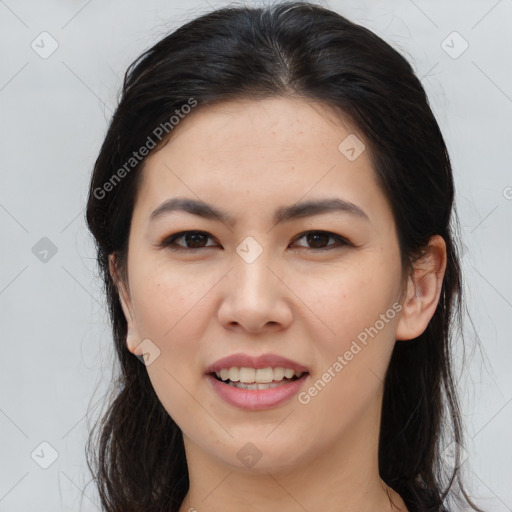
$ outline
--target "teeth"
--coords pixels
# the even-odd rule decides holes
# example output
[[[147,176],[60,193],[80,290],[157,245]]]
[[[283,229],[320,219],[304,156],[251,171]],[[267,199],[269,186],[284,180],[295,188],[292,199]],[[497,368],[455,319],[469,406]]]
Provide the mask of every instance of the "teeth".
[[[285,369],[281,367],[276,367],[278,368],[274,368],[273,372],[274,380],[276,380],[278,381],[283,379],[285,375]]]
[[[275,381],[280,381],[284,378],[289,379],[293,378],[294,376],[298,377],[302,376],[302,372],[296,372],[291,369],[280,367],[272,368],[270,367],[259,369],[244,367],[221,368],[220,372],[216,372],[217,377],[225,381],[229,380],[234,383],[257,384],[269,384]],[[267,388],[250,387],[247,389],[265,389]]]
[[[284,377],[287,378],[292,378],[294,376],[295,372],[291,369],[285,369],[284,372]]]
[[[269,368],[258,369],[255,371],[255,375],[253,381],[257,383],[271,383],[274,379],[274,373],[272,368],[268,367]],[[241,382],[248,382],[248,381],[241,378],[240,379]]]
[[[273,388],[278,387],[285,384],[283,383],[272,382],[270,383],[259,383],[245,384],[241,382],[234,382],[228,381],[228,385],[241,389],[260,390]]]
[[[238,377],[239,378],[235,380],[246,383],[255,382],[270,382],[266,380],[260,380],[256,381],[256,375],[261,376],[259,373],[262,370],[257,370],[253,368],[243,367],[239,369]],[[231,373],[232,368],[229,372]],[[234,379],[229,379],[232,380]]]
[[[228,372],[229,381],[230,380],[234,382],[239,381],[239,368],[233,367],[228,370],[229,374]]]

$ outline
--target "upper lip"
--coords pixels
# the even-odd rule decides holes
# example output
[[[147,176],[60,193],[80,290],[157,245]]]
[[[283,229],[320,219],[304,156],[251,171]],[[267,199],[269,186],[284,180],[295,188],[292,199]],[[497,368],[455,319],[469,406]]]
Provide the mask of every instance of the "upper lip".
[[[219,359],[207,368],[207,373],[219,372],[223,368],[239,367],[244,367],[260,369],[269,367],[273,368],[278,367],[288,368],[297,372],[308,373],[308,368],[301,364],[285,357],[274,354],[265,354],[258,356],[252,356],[242,353],[238,353]]]

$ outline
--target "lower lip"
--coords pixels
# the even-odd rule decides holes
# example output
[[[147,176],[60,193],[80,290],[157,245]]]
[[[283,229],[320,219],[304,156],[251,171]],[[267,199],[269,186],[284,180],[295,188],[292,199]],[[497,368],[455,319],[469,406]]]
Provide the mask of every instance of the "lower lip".
[[[248,410],[260,410],[275,407],[285,402],[297,394],[310,374],[306,373],[299,378],[286,384],[281,385],[277,387],[261,390],[249,390],[237,388],[224,383],[218,380],[210,374],[206,375],[208,381],[213,388],[223,400],[231,405]]]

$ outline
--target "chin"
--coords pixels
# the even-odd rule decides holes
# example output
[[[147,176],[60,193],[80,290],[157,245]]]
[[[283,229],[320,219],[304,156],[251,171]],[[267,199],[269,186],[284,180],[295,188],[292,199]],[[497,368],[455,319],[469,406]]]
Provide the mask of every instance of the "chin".
[[[285,439],[280,439],[279,436],[271,440],[267,438],[272,429],[267,431],[244,436],[238,436],[230,441],[228,448],[217,454],[218,458],[222,460],[228,465],[233,467],[238,471],[243,471],[249,473],[268,474],[287,473],[294,468],[296,469],[304,455],[302,451],[298,453],[298,446],[304,451],[304,445],[300,442],[299,438],[295,441],[287,435]],[[231,453],[233,456],[226,460],[226,453]],[[275,432],[270,435],[274,436]]]

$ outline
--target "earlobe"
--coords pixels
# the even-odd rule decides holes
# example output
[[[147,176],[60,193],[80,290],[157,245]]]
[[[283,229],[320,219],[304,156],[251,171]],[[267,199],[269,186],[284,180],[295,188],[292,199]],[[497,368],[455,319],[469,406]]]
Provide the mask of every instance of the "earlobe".
[[[117,272],[115,260],[115,255],[111,254],[109,257],[109,270],[117,289],[120,302],[127,324],[127,337],[126,341],[128,350],[135,355],[143,355],[140,346],[140,337],[139,337],[133,312],[130,298],[123,281],[119,276]]]
[[[446,267],[446,245],[442,236],[436,235],[431,238],[423,256],[414,264],[413,274],[409,277],[406,295],[395,335],[397,340],[408,340],[416,338],[424,332],[436,310],[442,288],[442,284]]]

